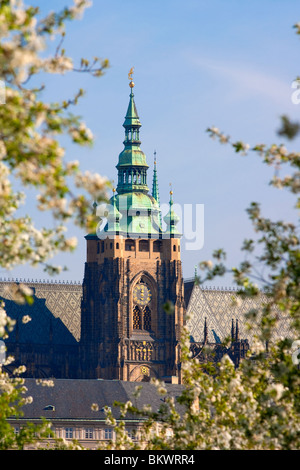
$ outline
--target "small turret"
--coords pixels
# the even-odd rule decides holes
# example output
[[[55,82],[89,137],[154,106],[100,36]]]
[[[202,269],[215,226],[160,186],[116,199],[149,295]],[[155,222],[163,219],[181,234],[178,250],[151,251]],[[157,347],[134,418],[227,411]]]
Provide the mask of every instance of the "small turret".
[[[173,208],[173,192],[171,189],[170,193],[170,197],[169,206],[170,206],[169,211],[164,218],[164,220],[167,226],[165,233],[167,236],[168,234],[172,237],[181,237],[181,235],[178,230],[176,226],[180,219],[178,215],[175,212]]]

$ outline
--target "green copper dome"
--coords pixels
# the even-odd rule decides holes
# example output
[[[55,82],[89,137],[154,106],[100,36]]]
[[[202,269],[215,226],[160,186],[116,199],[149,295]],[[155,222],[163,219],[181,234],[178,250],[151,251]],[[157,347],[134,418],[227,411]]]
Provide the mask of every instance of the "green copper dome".
[[[161,231],[159,220],[160,209],[158,203],[151,195],[140,192],[130,192],[116,196],[116,202],[119,212],[122,216],[119,224],[121,232],[130,236],[148,237],[148,235],[152,235],[158,236]]]
[[[148,168],[148,166],[146,162],[146,157],[144,153],[142,152],[140,148],[125,147],[125,149],[120,153],[119,158],[119,162],[117,166],[118,169],[122,168],[126,169],[127,167],[134,166],[141,166],[147,168]]]

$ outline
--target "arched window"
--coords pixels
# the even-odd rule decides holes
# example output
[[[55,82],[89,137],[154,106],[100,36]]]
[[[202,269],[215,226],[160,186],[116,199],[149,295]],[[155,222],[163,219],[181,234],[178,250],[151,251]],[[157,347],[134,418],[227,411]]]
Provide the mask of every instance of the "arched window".
[[[151,329],[151,311],[149,307],[147,305],[144,309],[143,314],[143,329],[150,331]]]
[[[134,251],[135,247],[135,241],[130,239],[126,239],[128,240],[125,240],[125,251]]]
[[[153,325],[152,310],[154,305],[153,300],[154,291],[150,286],[145,276],[141,276],[139,280],[133,287],[132,294],[133,298],[132,317],[132,324],[133,330],[141,330],[151,332]]]
[[[140,240],[139,243],[139,251],[145,252],[149,252],[149,240]]]
[[[133,329],[142,329],[142,321],[140,308],[136,305],[133,310]]]

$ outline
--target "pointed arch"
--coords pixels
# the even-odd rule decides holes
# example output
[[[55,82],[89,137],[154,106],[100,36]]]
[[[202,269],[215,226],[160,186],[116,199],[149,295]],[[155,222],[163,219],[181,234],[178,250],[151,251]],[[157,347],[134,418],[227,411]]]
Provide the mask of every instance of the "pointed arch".
[[[153,334],[157,333],[157,285],[152,275],[144,270],[136,274],[136,276],[132,279],[130,289],[129,325],[129,335],[130,335],[139,330],[149,334]],[[138,297],[135,293],[135,288],[140,285],[145,285],[150,292],[147,299]]]

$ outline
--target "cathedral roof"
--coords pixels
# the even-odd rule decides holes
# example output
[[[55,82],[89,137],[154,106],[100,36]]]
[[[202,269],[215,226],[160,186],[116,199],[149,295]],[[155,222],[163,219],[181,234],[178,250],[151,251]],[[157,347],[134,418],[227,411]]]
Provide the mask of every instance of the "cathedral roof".
[[[207,324],[208,342],[220,342],[230,337],[232,325],[232,320],[238,320],[239,334],[239,339],[248,339],[250,346],[254,336],[258,334],[258,330],[249,330],[246,323],[245,314],[252,310],[259,310],[264,302],[268,300],[266,295],[262,293],[257,297],[242,299],[235,290],[219,289],[212,288],[208,289],[203,288],[194,283],[189,282],[186,294],[188,323],[187,324],[191,337],[192,341],[199,342],[203,341],[205,319]],[[290,327],[289,317],[277,311],[278,321],[274,337],[292,337],[293,332]]]
[[[33,288],[35,301],[32,306],[14,304],[12,295],[7,288],[14,283],[0,281],[0,298],[4,299],[8,315],[12,317],[21,319],[23,315],[30,315],[34,320],[20,328],[20,341],[27,342],[30,338],[32,342],[49,343],[50,328],[53,328],[53,340],[58,344],[72,344],[80,340],[81,322],[81,308],[82,286],[78,284],[63,284],[36,282],[25,282],[29,287]],[[199,342],[203,341],[205,318],[207,323],[208,342],[215,342],[222,341],[230,336],[232,321],[238,320],[240,339],[248,339],[250,346],[254,335],[258,331],[248,331],[244,315],[252,309],[258,309],[267,298],[263,293],[257,298],[247,298],[241,302],[236,290],[208,288],[202,288],[193,281],[187,281],[185,285],[185,302],[187,310],[188,321],[187,325],[191,336],[192,341]],[[280,315],[276,336],[287,337],[292,337],[292,332],[287,317]],[[15,331],[11,336],[11,341],[15,341]]]
[[[12,288],[15,283],[10,281],[0,281],[0,298],[4,301],[6,311],[9,317],[17,321],[18,327],[11,332],[9,336],[9,342],[15,342],[17,334],[20,342],[24,343],[47,344],[51,341],[55,344],[75,344],[80,338],[81,306],[82,288],[81,284],[33,282],[22,282],[32,289],[34,293],[34,301],[32,305],[16,303]],[[32,319],[26,324],[22,324],[22,318],[27,315]]]

